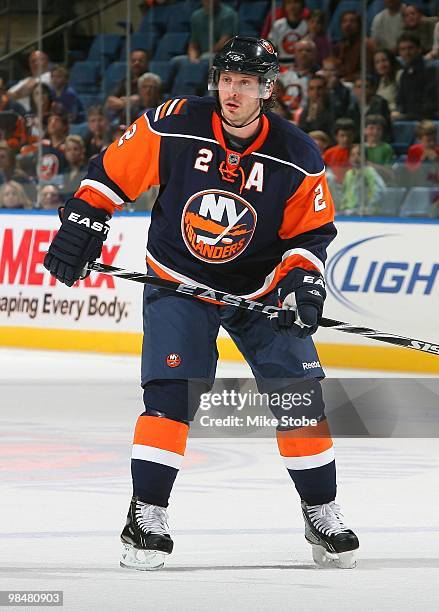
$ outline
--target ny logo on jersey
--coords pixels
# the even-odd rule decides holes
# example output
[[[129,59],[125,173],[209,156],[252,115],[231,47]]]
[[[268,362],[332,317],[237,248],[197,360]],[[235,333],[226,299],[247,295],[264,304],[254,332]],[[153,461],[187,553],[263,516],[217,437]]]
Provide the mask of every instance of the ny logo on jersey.
[[[210,263],[223,263],[231,260],[240,255],[248,245],[253,235],[257,220],[257,214],[253,207],[243,198],[230,192],[217,190],[207,190],[196,193],[187,201],[182,214],[182,235],[188,250],[196,257]]]

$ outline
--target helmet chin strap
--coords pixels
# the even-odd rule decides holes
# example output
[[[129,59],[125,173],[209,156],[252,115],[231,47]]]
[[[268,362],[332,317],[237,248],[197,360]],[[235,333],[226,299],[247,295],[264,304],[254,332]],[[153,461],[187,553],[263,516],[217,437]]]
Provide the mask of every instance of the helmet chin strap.
[[[261,117],[264,111],[263,110],[263,103],[262,99],[259,100],[260,104],[260,111],[259,113],[255,118],[248,122],[244,124],[238,125],[230,123],[224,116],[219,100],[217,100],[217,104],[218,104],[222,121],[227,125],[234,128],[243,128],[249,125]]]

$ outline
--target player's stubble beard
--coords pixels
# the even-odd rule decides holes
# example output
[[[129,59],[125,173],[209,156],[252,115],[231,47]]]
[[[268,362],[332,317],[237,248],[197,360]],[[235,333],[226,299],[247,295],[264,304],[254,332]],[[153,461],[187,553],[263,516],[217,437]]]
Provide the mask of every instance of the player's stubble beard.
[[[260,101],[258,101],[258,106],[254,108],[244,115],[238,118],[230,115],[225,107],[225,103],[228,100],[224,100],[220,102],[221,113],[222,117],[226,120],[228,125],[237,129],[241,128],[246,127],[258,119],[259,119],[262,112],[262,107]]]

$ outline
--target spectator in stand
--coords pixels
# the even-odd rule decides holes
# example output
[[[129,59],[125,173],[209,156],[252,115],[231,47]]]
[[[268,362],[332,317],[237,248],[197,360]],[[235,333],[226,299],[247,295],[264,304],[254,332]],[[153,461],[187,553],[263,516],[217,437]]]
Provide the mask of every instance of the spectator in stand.
[[[420,141],[420,142],[409,146],[406,164],[410,170],[417,170],[421,164],[434,162],[439,164],[439,148],[437,140],[437,129],[435,123],[428,120],[424,120],[417,126],[417,135]]]
[[[305,37],[308,33],[308,24],[304,16],[305,0],[283,0],[283,8],[286,16],[275,21],[269,33],[268,38],[276,47],[278,52],[278,56],[281,63],[287,63],[292,64],[295,60],[295,48],[298,41]]]
[[[139,116],[151,108],[159,106],[162,102],[162,80],[157,74],[148,72],[140,76],[138,80],[138,86],[139,102],[138,106],[133,109],[133,116]]]
[[[65,146],[65,142],[66,138],[69,133],[69,122],[68,117],[63,110],[57,109],[55,106],[52,110],[49,116],[47,124],[47,135],[48,145],[64,154]]]
[[[330,103],[333,112],[336,119],[346,116],[351,100],[351,90],[342,83],[339,77],[339,61],[333,55],[324,59],[321,71],[318,72],[325,77],[329,95]]]
[[[69,70],[64,66],[59,65],[54,67],[51,72],[52,85],[54,93],[54,101],[63,107],[68,116],[70,123],[79,123],[85,121],[85,114],[82,102],[74,89],[68,84],[69,80]]]
[[[347,10],[342,13],[340,20],[341,40],[334,44],[334,54],[340,62],[340,75],[343,81],[353,82],[355,75],[361,70],[361,49],[362,45],[361,28],[361,17],[359,13],[351,10]],[[366,61],[368,73],[372,67],[372,63],[373,43],[370,39],[366,39]]]
[[[384,181],[375,168],[368,166],[361,167],[361,145],[357,143],[352,145],[349,160],[351,167],[346,173],[343,182],[343,194],[339,210],[347,215],[363,214],[370,215],[375,215],[379,213],[380,207],[380,203],[384,195],[386,187]],[[361,198],[362,191],[365,197],[364,205],[362,205]],[[362,182],[364,186],[364,192],[362,188]]]
[[[24,117],[25,111],[23,107],[12,99],[6,90],[4,78],[0,77],[0,113],[6,113],[1,115],[0,124],[0,128],[1,138],[4,138],[12,149],[18,151],[22,145],[26,142],[27,138],[26,126]]]
[[[191,31],[187,54],[174,57],[171,61],[171,69],[168,83],[166,85],[167,90],[171,90],[175,78],[179,70],[189,63],[198,63],[203,60],[206,61],[210,59],[209,42],[209,38],[210,0],[202,0],[202,7],[193,12],[191,18]],[[236,11],[228,5],[218,0],[213,0],[213,9],[214,13],[213,26],[213,49],[214,53],[220,50],[229,39],[238,33],[238,16]]]
[[[54,107],[51,112],[48,119],[46,136],[42,141],[42,156],[40,162],[39,172],[37,171],[38,157],[38,142],[36,141],[21,148],[20,153],[20,164],[25,170],[29,174],[34,177],[38,177],[45,182],[52,182],[64,172],[66,166],[66,162],[64,154],[65,146],[65,140],[69,132],[69,124],[67,116],[64,112]]]
[[[261,31],[261,38],[269,39],[269,34],[272,28],[273,19],[272,18],[273,16],[272,11],[270,6],[268,11]],[[284,6],[280,5],[275,7],[274,22],[286,16]],[[302,14],[302,19],[308,20],[310,18],[311,12],[308,8],[305,7]]]
[[[392,142],[393,138],[392,131],[392,127],[389,108],[386,100],[380,96],[376,95],[376,88],[374,76],[367,75],[364,83],[365,91],[365,115],[379,115],[383,117],[385,123],[383,137],[386,142]],[[358,75],[354,81],[353,94],[350,105],[348,109],[347,116],[351,118],[357,127],[357,136],[359,136],[359,128],[361,121],[361,106],[363,81]]]
[[[148,56],[145,50],[140,49],[136,49],[131,52],[130,57],[131,91],[129,98],[131,108],[138,107],[140,100],[138,92],[138,78],[148,70]],[[127,83],[125,77],[119,83],[111,95],[107,99],[105,103],[105,107],[108,111],[110,120],[116,119],[122,122],[126,122],[125,114],[125,110],[128,97],[127,94]]]
[[[6,86],[5,79],[0,76],[0,112],[11,111],[16,112],[19,116],[24,116],[26,111],[23,106],[14,100],[10,93],[6,90]]]
[[[399,54],[404,64],[404,68],[400,80],[396,101],[396,110],[393,114],[393,119],[410,120],[435,119],[439,116],[438,112],[439,108],[438,83],[437,71],[434,66],[427,66],[423,57],[419,39],[416,35],[409,33],[403,33],[398,40],[398,46]]]
[[[62,191],[64,200],[70,197],[77,191],[82,180],[87,172],[87,166],[85,154],[85,147],[83,139],[78,135],[70,135],[66,137],[65,146],[65,150],[64,154],[67,162],[67,166],[63,174],[63,186]]]
[[[315,130],[308,133],[308,134],[314,141],[317,145],[319,149],[322,156],[331,143],[331,140],[328,134],[323,131],[319,130]]]
[[[403,7],[403,20],[404,22],[403,33],[411,33],[415,35],[419,38],[422,51],[425,54],[431,51],[433,44],[433,35],[435,24],[433,20],[425,17],[416,5],[412,4],[408,4]]]
[[[42,210],[56,210],[63,205],[63,201],[61,197],[57,186],[53,184],[48,184],[40,187],[40,191],[39,200],[39,204]]]
[[[46,53],[42,51],[36,50],[30,53],[29,58],[29,67],[31,75],[24,78],[10,88],[8,91],[12,98],[19,103],[28,111],[30,110],[30,95],[40,76],[42,82],[50,86],[51,84],[51,73],[49,67],[49,59]]]
[[[438,59],[439,57],[439,21],[437,21],[434,27],[433,38],[433,43],[431,51],[425,55],[425,59],[427,60],[431,60]]]
[[[31,208],[31,201],[26,194],[22,186],[14,180],[11,180],[0,186],[0,208],[13,209],[18,209]]]
[[[403,30],[403,5],[401,0],[385,0],[385,9],[378,13],[373,19],[371,29],[371,37],[376,47],[391,50],[394,54],[397,50],[397,41]]]
[[[30,193],[32,192],[31,181],[29,176],[24,171],[17,167],[16,162],[16,158],[14,150],[8,145],[7,141],[0,141],[0,184],[3,184],[9,181],[14,181],[23,184]]]
[[[301,107],[306,107],[308,87],[310,79],[315,73],[318,68],[316,61],[316,47],[314,42],[308,39],[304,39],[296,43],[295,53],[296,59],[295,66],[285,71],[281,72],[279,79],[284,88],[283,101],[287,106],[291,112]]]
[[[335,137],[337,144],[326,150],[323,156],[325,164],[332,169],[338,183],[342,183],[345,174],[350,165],[349,159],[351,146],[354,140],[355,130],[355,125],[351,118],[340,118],[335,123]]]
[[[47,85],[43,83],[40,84],[36,83],[31,93],[30,112],[26,116],[26,123],[28,135],[28,143],[35,142],[38,138],[42,138],[46,132],[49,117],[54,99],[53,94],[53,90]],[[41,124],[40,121],[40,112],[41,114]]]
[[[97,155],[107,147],[112,141],[108,121],[101,106],[93,106],[88,109],[87,116],[88,132],[84,139],[86,153],[86,157],[89,159]]]
[[[307,37],[315,43],[316,47],[316,63],[320,66],[322,66],[324,59],[330,56],[332,52],[332,44],[326,31],[327,25],[327,19],[325,13],[322,11],[317,9],[312,11],[310,19],[308,21],[308,33]]]
[[[327,89],[326,82],[323,76],[315,75],[309,80],[308,91],[308,101],[300,116],[298,126],[306,132],[320,130],[327,133],[331,133],[334,122],[334,116],[329,101],[329,95]]]
[[[273,112],[290,121],[292,117],[291,113],[288,107],[283,100],[285,93],[285,89],[278,78],[275,83],[272,97],[272,101],[273,105],[270,110]]]
[[[187,56],[192,63],[209,57],[209,22],[210,0],[202,0],[202,7],[194,11],[191,17],[191,33]],[[220,50],[229,39],[238,33],[238,16],[235,10],[226,4],[217,0],[213,0],[213,31],[213,49],[214,53]]]
[[[387,101],[391,116],[396,109],[396,99],[400,78],[402,73],[402,69],[394,54],[389,49],[380,49],[374,52],[374,63],[375,73],[378,77],[378,85],[376,91],[376,95],[380,96]]]
[[[385,122],[382,116],[370,114],[366,117],[365,138],[365,150],[366,160],[378,166],[383,166],[391,164],[394,162],[394,153],[392,147],[386,142],[382,141]]]

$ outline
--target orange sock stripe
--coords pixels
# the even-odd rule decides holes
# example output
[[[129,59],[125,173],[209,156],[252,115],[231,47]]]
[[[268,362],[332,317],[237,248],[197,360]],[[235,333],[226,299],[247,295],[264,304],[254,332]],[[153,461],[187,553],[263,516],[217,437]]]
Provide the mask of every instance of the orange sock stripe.
[[[176,453],[180,455],[184,455],[188,436],[189,426],[167,418],[148,416],[140,416],[137,421],[134,436],[133,444],[149,446]]]
[[[160,112],[160,114],[159,118],[162,119],[165,115],[166,112],[168,108],[172,102],[174,100],[170,99],[164,104],[164,105]]]
[[[315,426],[311,426],[285,431],[280,431],[276,432],[279,451],[282,457],[295,457],[316,455],[325,451],[333,446],[332,438],[329,431],[326,419]]]

